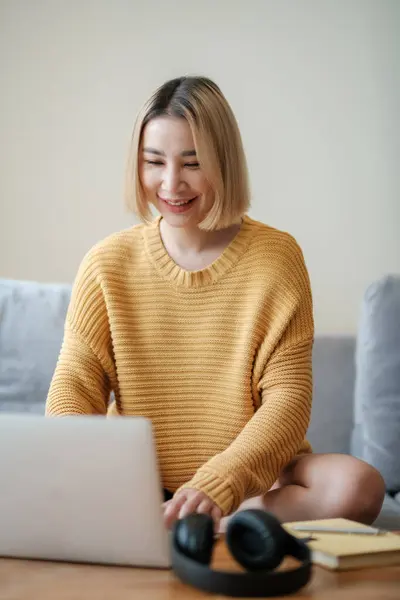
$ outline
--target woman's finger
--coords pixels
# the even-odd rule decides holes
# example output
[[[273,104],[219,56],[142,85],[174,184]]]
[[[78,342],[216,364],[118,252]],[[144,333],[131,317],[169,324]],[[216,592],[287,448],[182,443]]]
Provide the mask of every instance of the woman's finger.
[[[215,527],[215,531],[218,532],[219,530],[220,523],[222,518],[222,512],[220,508],[218,506],[214,505],[214,507],[211,512],[211,515],[213,519]]]
[[[221,519],[222,517],[222,511],[219,507],[214,504],[214,506],[211,513],[213,518],[216,519]]]
[[[203,499],[200,503],[197,508],[197,512],[203,514],[209,514],[211,515],[213,508],[215,505],[212,501],[208,499]]]
[[[182,506],[186,501],[186,496],[183,494],[181,494],[168,501],[167,505],[164,510],[164,521],[167,528],[169,528],[178,517],[180,511]]]
[[[200,492],[194,494],[187,498],[185,503],[181,507],[179,513],[179,518],[184,518],[189,515],[197,511],[197,508],[203,499],[204,497]]]

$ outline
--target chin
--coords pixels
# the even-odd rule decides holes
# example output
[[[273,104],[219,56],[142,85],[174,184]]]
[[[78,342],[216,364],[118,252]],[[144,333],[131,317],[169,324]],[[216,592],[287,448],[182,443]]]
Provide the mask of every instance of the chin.
[[[202,219],[194,216],[178,215],[173,215],[169,213],[166,214],[160,211],[159,211],[162,217],[170,227],[179,228],[191,228],[196,226],[200,223]]]
[[[186,213],[179,214],[175,214],[167,209],[163,206],[158,203],[155,206],[158,212],[165,221],[170,227],[177,228],[192,228],[197,226],[203,220],[205,215],[199,215],[199,211],[197,210]]]

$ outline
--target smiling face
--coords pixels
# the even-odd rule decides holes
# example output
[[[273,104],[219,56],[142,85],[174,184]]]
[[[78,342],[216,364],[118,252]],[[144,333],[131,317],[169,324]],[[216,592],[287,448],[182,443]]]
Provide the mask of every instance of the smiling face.
[[[143,132],[140,150],[139,167],[141,186],[148,202],[152,203],[170,226],[177,227],[193,227],[201,223],[213,204],[213,193],[197,159],[193,137],[189,124],[184,118],[164,116],[152,119],[146,125]]]

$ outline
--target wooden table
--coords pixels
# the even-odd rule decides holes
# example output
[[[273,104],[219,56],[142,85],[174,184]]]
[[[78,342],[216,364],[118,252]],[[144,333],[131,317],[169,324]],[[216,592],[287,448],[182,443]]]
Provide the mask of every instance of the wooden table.
[[[221,596],[209,595],[180,583],[171,571],[97,566],[8,559],[0,559],[0,600],[147,600],[196,600],[202,598],[224,598]],[[312,579],[308,586],[299,591],[294,597],[299,599],[312,598],[320,600],[400,600],[400,566],[386,568],[366,569],[338,573],[315,567]],[[213,567],[235,570],[239,569],[231,557],[222,539],[216,545],[213,561]],[[294,565],[289,558],[282,566]]]

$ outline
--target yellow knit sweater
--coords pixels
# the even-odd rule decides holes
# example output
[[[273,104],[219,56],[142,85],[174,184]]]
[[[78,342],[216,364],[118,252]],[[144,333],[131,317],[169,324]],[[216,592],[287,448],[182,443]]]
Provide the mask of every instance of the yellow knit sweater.
[[[176,265],[166,252],[161,239],[158,218],[152,225],[140,225],[111,236],[93,248],[82,262],[74,286],[66,322],[64,341],[49,393],[46,411],[47,415],[87,414],[142,415],[152,419],[163,486],[173,492],[183,486],[202,490],[219,505],[225,515],[235,510],[244,499],[267,491],[287,462],[297,453],[311,450],[304,437],[309,423],[312,393],[311,355],[313,340],[312,303],[308,276],[301,251],[292,236],[245,217],[240,232],[217,260],[205,270],[188,272]],[[115,402],[108,406],[110,391],[114,391]]]

